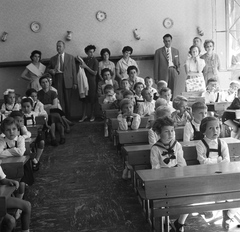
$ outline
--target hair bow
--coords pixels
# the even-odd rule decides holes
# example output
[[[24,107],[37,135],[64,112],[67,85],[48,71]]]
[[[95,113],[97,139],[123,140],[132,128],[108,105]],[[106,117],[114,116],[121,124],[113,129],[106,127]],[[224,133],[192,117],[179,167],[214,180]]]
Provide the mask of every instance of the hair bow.
[[[2,94],[4,95],[8,95],[10,93],[14,93],[16,91],[13,89],[8,89]]]

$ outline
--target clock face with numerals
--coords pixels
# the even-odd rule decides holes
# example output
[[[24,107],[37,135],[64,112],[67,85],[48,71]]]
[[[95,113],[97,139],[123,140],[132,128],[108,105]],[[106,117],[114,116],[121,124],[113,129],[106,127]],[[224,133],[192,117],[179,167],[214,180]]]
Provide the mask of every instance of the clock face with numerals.
[[[40,23],[36,22],[32,22],[30,26],[31,30],[36,33],[40,31],[41,27]]]
[[[96,17],[99,22],[101,22],[107,18],[107,14],[106,13],[102,11],[98,11],[96,14]]]
[[[173,25],[173,20],[169,18],[165,18],[167,19],[164,19],[163,24],[164,27],[168,29],[172,27]]]

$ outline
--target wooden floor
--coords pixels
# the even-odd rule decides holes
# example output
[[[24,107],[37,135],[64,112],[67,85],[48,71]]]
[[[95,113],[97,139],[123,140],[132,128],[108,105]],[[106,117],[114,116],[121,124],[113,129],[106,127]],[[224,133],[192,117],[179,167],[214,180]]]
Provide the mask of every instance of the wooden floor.
[[[125,181],[121,179],[122,169],[122,162],[115,149],[109,139],[103,137],[103,122],[97,122],[92,123],[86,122],[81,124],[77,123],[72,127],[72,131],[66,138],[66,144],[54,148],[50,146],[46,147],[43,155],[40,169],[35,175],[36,180],[33,186],[29,187],[26,192],[26,197],[32,204],[31,232],[83,232],[87,231],[106,232],[147,232],[151,231],[149,226],[145,221],[141,209],[131,185],[130,181]],[[189,216],[186,222],[185,232],[192,232],[197,231],[201,232],[224,231],[220,224],[208,223],[199,215],[197,217]],[[229,231],[240,231],[236,226]],[[221,217],[217,222],[221,223]],[[17,231],[19,231],[19,222]]]

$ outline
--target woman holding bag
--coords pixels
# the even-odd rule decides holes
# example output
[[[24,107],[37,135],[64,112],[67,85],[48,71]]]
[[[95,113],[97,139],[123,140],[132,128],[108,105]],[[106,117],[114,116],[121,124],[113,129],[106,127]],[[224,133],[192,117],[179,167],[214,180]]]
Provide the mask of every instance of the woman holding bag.
[[[205,61],[199,57],[200,52],[200,48],[198,46],[194,45],[192,45],[189,50],[189,54],[192,56],[189,58],[188,58],[185,64],[185,71],[187,75],[186,82],[187,87],[186,85],[187,92],[190,91],[204,91],[205,89],[205,84],[203,74],[203,70],[205,66]]]

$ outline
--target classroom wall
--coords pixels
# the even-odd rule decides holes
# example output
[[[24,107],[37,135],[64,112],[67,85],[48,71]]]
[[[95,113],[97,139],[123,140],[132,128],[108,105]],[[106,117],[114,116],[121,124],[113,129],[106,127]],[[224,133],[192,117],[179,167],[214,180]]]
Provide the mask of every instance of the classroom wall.
[[[100,50],[104,47],[108,47],[114,56],[121,55],[122,47],[126,45],[132,46],[134,55],[153,55],[156,49],[163,46],[162,40],[163,34],[170,33],[173,37],[173,41],[172,46],[178,48],[180,52],[181,68],[181,73],[177,82],[177,93],[183,92],[185,82],[185,75],[183,65],[187,56],[188,49],[192,43],[193,37],[197,36],[197,26],[200,26],[204,32],[203,40],[212,38],[213,29],[212,20],[212,1],[206,0],[153,0],[149,1],[145,0],[90,0],[44,0],[40,1],[34,0],[2,0],[0,3],[1,14],[0,15],[0,37],[5,30],[9,34],[6,42],[0,42],[0,62],[13,61],[24,61],[29,60],[30,52],[36,49],[41,50],[43,60],[52,56],[56,53],[55,47],[56,41],[60,39],[64,40],[68,30],[73,31],[73,37],[72,41],[66,42],[66,52],[75,55],[85,56],[83,48],[89,44],[93,44],[97,47],[95,56],[99,56]],[[17,89],[17,92],[24,93],[26,84],[20,77],[24,67],[11,68],[0,68],[0,79],[1,77],[0,94],[8,87]],[[142,77],[148,75],[152,76],[153,61],[143,61],[138,61],[141,71]],[[102,22],[97,21],[95,16],[98,9],[107,13],[107,19]],[[35,33],[30,30],[30,24],[34,21],[40,22],[41,26],[41,32]],[[163,20],[168,17],[172,19],[174,23],[172,28],[168,29],[163,27]],[[141,40],[136,40],[133,35],[133,29],[137,28],[141,37]]]

